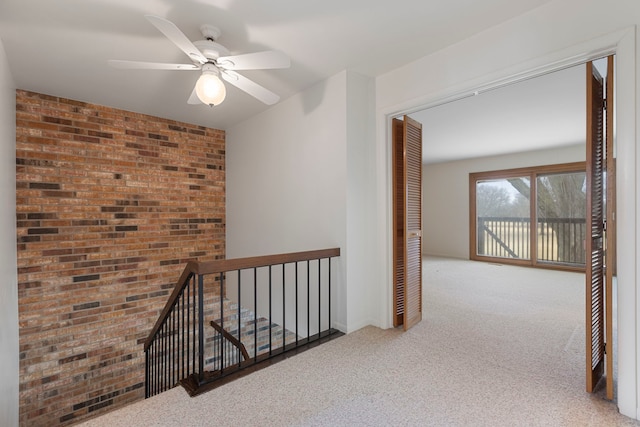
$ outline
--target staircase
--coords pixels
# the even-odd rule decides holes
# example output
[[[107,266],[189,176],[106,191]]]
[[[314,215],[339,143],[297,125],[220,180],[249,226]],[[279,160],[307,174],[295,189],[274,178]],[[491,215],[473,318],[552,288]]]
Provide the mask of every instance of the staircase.
[[[256,318],[254,313],[248,309],[240,307],[240,319],[241,330],[240,337],[238,337],[238,304],[225,298],[223,312],[232,314],[227,315],[222,323],[219,317],[213,320],[219,325],[224,323],[224,329],[231,335],[238,339],[244,346],[250,358],[256,358],[271,351],[277,350],[288,344],[300,339],[294,332],[288,330],[264,317]],[[205,353],[205,371],[211,372],[219,369],[220,363],[225,368],[238,364],[244,360],[240,349],[235,346],[224,346],[224,352]],[[214,332],[205,339],[207,349],[218,348],[225,339],[221,334]],[[220,312],[219,302],[213,306],[213,313]]]
[[[342,335],[340,331],[332,328],[332,303],[335,296],[332,292],[332,259],[340,256],[340,249],[330,249],[257,257],[205,262],[189,262],[186,266],[144,345],[145,357],[145,396],[149,397],[181,384],[193,396],[294,354]],[[234,294],[239,302],[242,295],[251,307],[262,307],[260,316],[232,299]]]

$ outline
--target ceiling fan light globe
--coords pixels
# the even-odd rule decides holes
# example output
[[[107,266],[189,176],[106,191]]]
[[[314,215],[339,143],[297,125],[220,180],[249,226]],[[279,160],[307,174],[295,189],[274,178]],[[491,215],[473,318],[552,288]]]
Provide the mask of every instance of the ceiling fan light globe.
[[[204,72],[199,78],[196,84],[195,89],[197,95],[201,102],[207,105],[213,106],[218,105],[224,101],[226,94],[226,87],[219,77],[216,74]]]

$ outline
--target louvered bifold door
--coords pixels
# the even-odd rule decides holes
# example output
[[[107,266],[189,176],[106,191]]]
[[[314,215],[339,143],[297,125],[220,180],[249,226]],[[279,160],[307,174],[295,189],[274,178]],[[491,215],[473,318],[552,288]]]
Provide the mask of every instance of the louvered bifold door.
[[[405,331],[422,320],[422,180],[422,128],[421,124],[405,116],[404,123],[404,138],[406,142],[406,231],[405,257],[406,263],[405,308],[403,324]]]
[[[604,160],[605,151],[603,122],[604,116],[604,87],[603,80],[592,63],[587,63],[587,151],[586,155],[587,225],[586,251],[587,255],[586,274],[586,386],[587,392],[593,392],[604,372],[604,348],[605,344],[604,333],[604,231]]]
[[[614,134],[613,130],[614,112],[614,56],[607,57],[606,98],[605,144],[606,184],[606,220],[605,243],[605,345],[606,353],[605,357],[606,367],[606,397],[610,400],[614,399],[613,366],[613,278],[616,268],[616,195],[616,175],[613,145]]]
[[[393,119],[393,200],[394,268],[394,326],[403,325],[405,331],[422,320],[422,178],[422,125],[405,115],[404,120]]]
[[[394,328],[403,324],[404,316],[405,284],[405,253],[404,249],[405,243],[405,214],[406,210],[405,201],[405,174],[404,155],[405,151],[404,130],[404,124],[402,120],[397,119],[393,119],[393,145],[392,153],[393,187],[393,279],[394,280],[393,287],[394,311],[393,310]]]

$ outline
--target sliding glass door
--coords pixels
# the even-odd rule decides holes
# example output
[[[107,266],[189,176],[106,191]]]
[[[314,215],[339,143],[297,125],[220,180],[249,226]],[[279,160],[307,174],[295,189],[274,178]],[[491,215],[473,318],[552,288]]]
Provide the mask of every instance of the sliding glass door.
[[[477,247],[477,255],[494,257],[520,259],[530,259],[530,182],[528,177],[508,178],[481,180],[476,182]],[[522,184],[518,190],[509,182],[516,180]]]
[[[575,269],[583,269],[585,264],[586,182],[584,163],[567,164],[470,174],[470,249],[471,259],[489,260],[528,265],[542,264],[546,266]]]
[[[586,214],[586,176],[584,172],[575,172],[541,175],[537,177],[536,194],[537,218],[537,262],[584,266],[585,262]]]

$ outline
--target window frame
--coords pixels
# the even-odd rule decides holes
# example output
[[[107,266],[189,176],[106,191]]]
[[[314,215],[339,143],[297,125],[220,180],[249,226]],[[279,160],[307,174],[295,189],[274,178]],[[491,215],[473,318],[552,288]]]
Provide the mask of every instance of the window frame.
[[[585,272],[585,266],[555,263],[546,261],[538,261],[537,250],[537,238],[530,238],[530,259],[511,258],[482,255],[477,255],[477,243],[476,192],[478,181],[496,180],[520,177],[530,177],[530,236],[537,236],[537,180],[539,175],[543,175],[567,173],[586,173],[586,162],[577,162],[517,168],[500,170],[469,173],[469,260],[542,268],[558,270]]]

